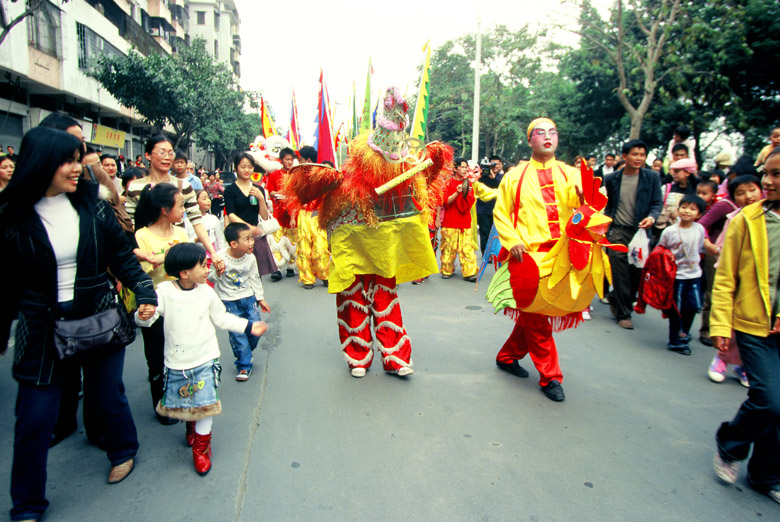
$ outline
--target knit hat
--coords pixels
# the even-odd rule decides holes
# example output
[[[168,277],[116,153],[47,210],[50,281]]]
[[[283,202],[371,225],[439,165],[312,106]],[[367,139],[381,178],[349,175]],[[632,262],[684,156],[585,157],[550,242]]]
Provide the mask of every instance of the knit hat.
[[[385,92],[383,107],[383,114],[377,118],[377,128],[368,138],[368,143],[371,148],[382,155],[388,162],[397,163],[403,161],[409,153],[408,135],[404,130],[408,123],[407,114],[409,106],[397,87],[389,87]]]
[[[533,120],[529,125],[527,131],[527,137],[530,141],[531,134],[536,125],[540,123],[545,122],[552,124],[557,130],[556,124],[550,119],[545,117],[541,117]]]
[[[675,161],[668,168],[678,170],[683,170],[691,174],[695,174],[697,171],[697,165],[695,160],[689,158],[686,158]]]
[[[716,165],[731,166],[733,165],[733,158],[729,152],[721,152],[715,156],[714,161]]]

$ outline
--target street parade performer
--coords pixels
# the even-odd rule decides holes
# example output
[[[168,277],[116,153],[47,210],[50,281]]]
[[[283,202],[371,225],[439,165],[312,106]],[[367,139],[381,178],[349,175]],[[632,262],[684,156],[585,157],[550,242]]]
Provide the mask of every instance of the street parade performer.
[[[504,263],[492,279],[487,295],[496,312],[502,310],[516,320],[516,326],[496,357],[498,367],[518,377],[528,377],[528,372],[517,362],[528,353],[540,374],[539,383],[544,394],[553,401],[563,401],[565,397],[561,384],[563,379],[552,333],[577,326],[582,319],[582,310],[589,306],[596,291],[602,296],[604,275],[610,276],[609,261],[602,247],[620,248],[608,243],[604,236],[611,219],[598,212],[606,206],[607,198],[599,189],[601,180],[583,163],[581,173],[554,158],[559,139],[555,123],[547,118],[538,118],[529,125],[527,133],[532,152],[531,161],[521,163],[506,174],[499,188],[499,194],[494,211],[494,221],[502,247],[497,260]]]
[[[364,134],[351,143],[348,160],[341,171],[323,165],[306,164],[295,167],[284,188],[288,206],[293,211],[313,202],[319,205],[319,225],[328,232],[331,244],[332,262],[329,277],[329,292],[337,294],[337,316],[342,349],[353,377],[363,377],[373,361],[371,319],[385,371],[400,376],[412,375],[411,343],[403,322],[395,285],[423,278],[439,271],[430,243],[428,225],[435,194],[441,189],[437,178],[443,170],[451,168],[453,153],[449,146],[436,142],[424,146],[406,134],[408,105],[396,87],[386,89],[383,105],[384,115],[377,119],[377,129],[371,134]]]

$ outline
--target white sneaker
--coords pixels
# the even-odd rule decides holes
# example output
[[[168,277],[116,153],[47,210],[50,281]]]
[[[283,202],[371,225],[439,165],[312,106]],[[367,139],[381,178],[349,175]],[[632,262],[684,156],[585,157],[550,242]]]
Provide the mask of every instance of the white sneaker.
[[[351,375],[356,378],[360,378],[365,376],[366,374],[366,369],[361,367],[351,368]]]
[[[713,382],[720,383],[724,382],[727,368],[727,364],[722,360],[719,357],[715,356],[710,365],[708,369],[708,376]]]
[[[414,370],[410,367],[402,367],[395,371],[397,375],[402,377],[410,375],[414,373]]]
[[[591,319],[591,315],[589,311],[587,310],[583,310],[582,313],[582,319],[586,321],[592,320]]]
[[[780,503],[780,489],[773,489],[768,491],[768,495],[770,498],[776,502]]]
[[[727,462],[721,458],[718,452],[716,452],[713,461],[715,473],[720,480],[727,484],[733,484],[737,481],[739,470],[739,462]]]

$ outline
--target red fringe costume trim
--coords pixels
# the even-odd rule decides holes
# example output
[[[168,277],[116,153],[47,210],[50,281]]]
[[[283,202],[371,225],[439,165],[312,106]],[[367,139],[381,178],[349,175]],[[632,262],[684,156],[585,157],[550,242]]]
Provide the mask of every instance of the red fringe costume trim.
[[[552,328],[553,333],[558,333],[569,329],[578,327],[580,323],[584,321],[582,317],[582,311],[578,312],[573,312],[564,316],[546,316]],[[510,317],[514,322],[518,322],[520,317],[521,311],[515,308],[504,308],[504,315]]]

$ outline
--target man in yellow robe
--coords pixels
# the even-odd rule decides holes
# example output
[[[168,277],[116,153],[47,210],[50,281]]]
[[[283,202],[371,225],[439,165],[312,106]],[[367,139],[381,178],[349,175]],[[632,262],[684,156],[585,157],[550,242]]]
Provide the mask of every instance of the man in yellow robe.
[[[572,213],[581,204],[577,188],[580,184],[580,176],[577,170],[555,159],[555,153],[558,143],[558,134],[554,121],[539,117],[528,126],[528,142],[532,149],[531,161],[521,163],[506,174],[499,188],[499,193],[494,211],[494,223],[507,260],[510,255],[520,262],[524,256],[531,256],[538,265],[561,236]],[[517,362],[529,354],[540,375],[539,384],[547,397],[555,401],[563,401],[565,397],[561,384],[563,378],[559,364],[557,350],[552,334],[552,326],[548,316],[516,310],[516,326],[497,355],[496,362],[499,368],[519,377],[528,377],[528,372]]]

